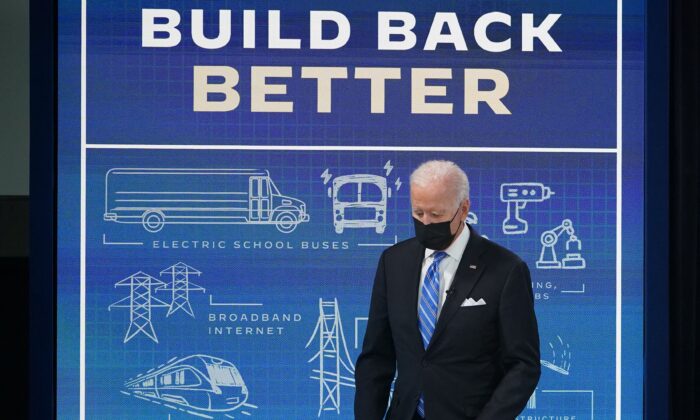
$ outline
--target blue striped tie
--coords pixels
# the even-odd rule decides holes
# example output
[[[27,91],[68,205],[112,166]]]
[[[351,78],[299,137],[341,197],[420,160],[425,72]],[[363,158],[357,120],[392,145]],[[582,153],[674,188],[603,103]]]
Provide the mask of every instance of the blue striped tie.
[[[448,255],[444,252],[440,251],[433,254],[433,261],[427,271],[421,291],[421,297],[419,307],[419,312],[418,323],[425,349],[427,349],[429,343],[435,329],[437,318],[439,299],[439,291],[440,283],[438,266],[443,258]],[[421,393],[417,409],[420,416],[425,418],[425,413],[423,396]]]

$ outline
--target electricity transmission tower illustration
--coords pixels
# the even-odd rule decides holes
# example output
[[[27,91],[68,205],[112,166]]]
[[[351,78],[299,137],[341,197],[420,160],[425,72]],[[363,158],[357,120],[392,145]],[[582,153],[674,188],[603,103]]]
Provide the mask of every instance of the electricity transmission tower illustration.
[[[130,309],[130,323],[124,339],[124,343],[128,342],[136,335],[141,332],[158,344],[158,340],[151,321],[151,316],[152,308],[163,307],[171,306],[153,296],[154,287],[157,289],[166,284],[161,281],[141,271],[140,271],[116,283],[114,287],[130,287],[130,295],[110,305],[108,309],[117,308],[126,308]]]
[[[192,291],[204,291],[206,290],[202,287],[190,282],[190,275],[201,275],[201,272],[190,266],[181,262],[179,262],[161,271],[160,275],[170,275],[172,279],[170,283],[158,288],[158,291],[171,291],[171,303],[166,318],[181,309],[193,318],[195,317],[189,299],[189,293]]]
[[[344,336],[337,298],[330,300],[319,298],[319,317],[314,332],[306,345],[307,349],[315,339],[318,344],[318,352],[307,363],[318,361],[318,369],[314,369],[311,378],[319,381],[319,406],[318,417],[325,411],[335,411],[338,415],[340,411],[340,404],[341,386],[354,387],[354,365],[348,351],[346,341]]]

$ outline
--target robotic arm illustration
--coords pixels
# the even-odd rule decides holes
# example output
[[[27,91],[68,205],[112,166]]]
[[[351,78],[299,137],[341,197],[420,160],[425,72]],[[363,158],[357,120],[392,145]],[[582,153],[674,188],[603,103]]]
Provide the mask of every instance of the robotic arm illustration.
[[[537,269],[582,269],[586,267],[586,261],[581,255],[581,242],[576,235],[571,219],[564,219],[560,225],[550,230],[543,232],[540,239],[542,247],[539,259],[536,263]],[[556,254],[555,247],[560,237],[565,232],[569,238],[566,243],[566,255],[560,262]]]

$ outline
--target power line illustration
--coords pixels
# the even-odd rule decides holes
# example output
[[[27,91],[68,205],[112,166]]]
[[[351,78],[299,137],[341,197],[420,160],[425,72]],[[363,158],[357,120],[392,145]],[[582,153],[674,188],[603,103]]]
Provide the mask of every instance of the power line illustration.
[[[108,310],[115,308],[126,308],[130,310],[130,323],[123,342],[127,343],[137,334],[142,333],[158,344],[158,339],[152,321],[152,308],[168,308],[167,317],[181,309],[194,319],[194,312],[190,303],[190,291],[206,291],[203,287],[195,284],[190,281],[191,276],[199,276],[203,273],[181,261],[159,272],[161,276],[170,275],[171,281],[166,283],[142,271],[136,273],[116,283],[115,286],[130,287],[130,294],[109,306]],[[155,297],[155,293],[162,292],[171,292],[171,302],[167,303]]]
[[[166,318],[179,310],[182,310],[193,318],[195,317],[189,299],[189,293],[192,291],[200,291],[205,292],[204,288],[189,281],[191,275],[201,276],[201,272],[194,268],[182,262],[179,262],[161,271],[160,275],[170,275],[172,280],[171,282],[158,289],[158,291],[171,291],[172,295],[171,303]]]
[[[318,360],[318,369],[314,369],[311,378],[319,381],[319,406],[318,417],[325,411],[335,411],[338,415],[340,411],[340,404],[341,386],[354,387],[354,372],[355,368],[349,353],[344,335],[337,299],[327,300],[319,298],[319,317],[314,332],[305,347],[307,348],[317,339],[319,351],[308,360],[308,364]],[[346,372],[349,376],[341,374]]]
[[[130,295],[110,305],[107,309],[118,308],[128,308],[130,311],[130,324],[128,328],[124,340],[125,344],[140,332],[151,338],[154,342],[159,343],[151,321],[152,308],[165,307],[171,306],[153,296],[154,287],[157,289],[165,284],[165,283],[141,271],[140,271],[116,283],[114,287],[130,287]]]

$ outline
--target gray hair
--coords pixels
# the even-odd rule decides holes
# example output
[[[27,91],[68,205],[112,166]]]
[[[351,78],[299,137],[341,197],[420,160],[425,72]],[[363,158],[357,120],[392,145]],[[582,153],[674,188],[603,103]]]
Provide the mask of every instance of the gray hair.
[[[417,168],[413,172],[410,177],[410,184],[422,187],[429,187],[438,183],[446,183],[455,193],[455,197],[457,205],[466,199],[469,199],[469,193],[470,189],[467,175],[458,165],[451,161],[443,160],[431,160],[423,163]]]

